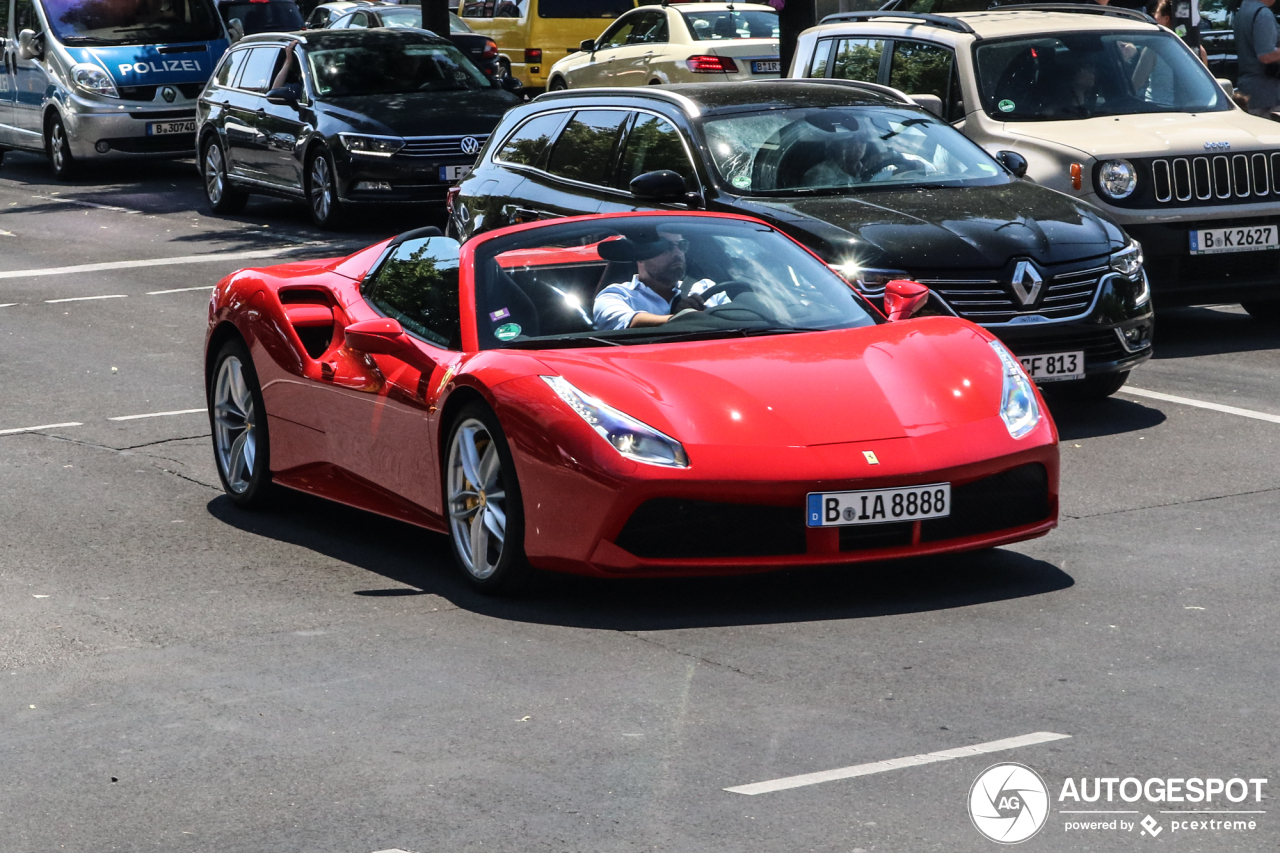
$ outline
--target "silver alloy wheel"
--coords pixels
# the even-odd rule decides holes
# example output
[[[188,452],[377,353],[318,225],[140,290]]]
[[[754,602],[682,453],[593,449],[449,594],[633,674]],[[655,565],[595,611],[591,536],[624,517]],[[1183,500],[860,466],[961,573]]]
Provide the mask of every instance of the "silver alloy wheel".
[[[310,194],[312,207],[317,219],[323,221],[328,218],[331,205],[330,172],[327,158],[323,155],[317,155],[312,162]]]
[[[220,146],[216,143],[211,143],[206,153],[205,166],[205,182],[206,192],[210,202],[214,205],[219,204],[222,200],[224,188],[224,162]]]
[[[64,147],[66,143],[65,131],[61,122],[55,120],[52,124],[50,132],[50,153],[53,166],[56,172],[61,172],[64,167]]]
[[[248,490],[253,476],[257,446],[253,397],[244,376],[244,367],[236,356],[228,356],[220,365],[213,389],[215,441],[218,463],[229,487],[238,495]]]
[[[466,568],[477,580],[488,579],[496,570],[504,550],[506,527],[506,498],[497,446],[487,427],[479,419],[469,418],[457,428],[449,453],[447,486],[450,527],[455,546]]]

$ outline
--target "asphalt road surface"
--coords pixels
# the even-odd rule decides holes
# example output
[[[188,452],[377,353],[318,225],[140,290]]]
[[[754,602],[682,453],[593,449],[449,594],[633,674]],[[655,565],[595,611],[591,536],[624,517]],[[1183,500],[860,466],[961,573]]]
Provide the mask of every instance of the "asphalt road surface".
[[[1024,850],[1264,851],[1280,847],[1276,734],[1280,720],[1280,463],[1280,335],[1229,305],[1161,315],[1156,359],[1133,374],[1130,386],[1178,400],[1126,392],[1097,405],[1051,404],[1062,434],[1062,526],[1036,542],[957,558],[732,579],[643,582],[553,580],[522,600],[485,600],[464,587],[442,536],[290,493],[268,512],[239,512],[217,488],[200,375],[209,286],[238,267],[342,254],[432,218],[418,211],[362,214],[355,231],[335,236],[311,228],[300,205],[255,199],[238,218],[207,215],[192,162],[117,167],[60,186],[37,157],[7,154],[0,177],[0,851],[168,851],[371,853],[375,851],[768,851],[995,851],[969,818],[970,787],[990,764],[1018,761],[1044,778],[1052,812]],[[1097,778],[1269,779],[1240,802],[1062,801],[1065,781]],[[870,764],[837,778],[750,794],[727,788]],[[1189,828],[1223,819],[1255,822],[1253,829]],[[1247,815],[1164,814],[1194,809],[1261,812]],[[1068,829],[1069,823],[1114,821],[1118,828]]]

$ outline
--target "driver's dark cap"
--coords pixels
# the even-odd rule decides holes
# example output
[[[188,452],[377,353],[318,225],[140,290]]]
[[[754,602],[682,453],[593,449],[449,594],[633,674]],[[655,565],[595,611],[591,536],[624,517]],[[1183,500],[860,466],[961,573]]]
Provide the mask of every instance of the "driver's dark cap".
[[[604,260],[619,262],[640,261],[656,257],[670,250],[672,241],[667,235],[657,231],[648,231],[602,242],[598,245],[597,251]]]

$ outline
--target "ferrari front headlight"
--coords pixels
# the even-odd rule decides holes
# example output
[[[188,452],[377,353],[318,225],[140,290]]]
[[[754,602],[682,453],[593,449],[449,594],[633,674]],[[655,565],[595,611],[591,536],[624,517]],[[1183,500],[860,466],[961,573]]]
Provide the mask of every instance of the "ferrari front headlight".
[[[118,98],[119,93],[110,75],[100,67],[94,64],[86,63],[77,63],[71,67],[71,77],[76,86],[87,92],[107,97]]]
[[[1020,438],[1031,432],[1038,425],[1041,416],[1035,392],[1021,364],[1003,344],[998,341],[991,341],[990,344],[1002,363],[1003,384],[1000,414],[1012,438]]]
[[[542,376],[544,380],[568,406],[581,417],[618,452],[625,457],[641,463],[670,467],[689,467],[688,457],[680,442],[583,392],[560,376]]]

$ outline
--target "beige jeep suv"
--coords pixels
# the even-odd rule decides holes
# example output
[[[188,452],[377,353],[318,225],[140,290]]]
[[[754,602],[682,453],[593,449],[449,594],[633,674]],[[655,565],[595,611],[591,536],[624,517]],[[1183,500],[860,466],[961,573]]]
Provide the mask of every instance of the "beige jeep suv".
[[[1248,114],[1236,105],[1182,41],[1137,12],[1102,6],[1045,5],[946,15],[879,12],[835,14],[800,36],[789,77],[852,79],[885,84],[907,93],[988,150],[1015,172],[1025,171],[1026,178],[1102,208],[1141,243],[1158,306],[1238,302],[1259,319],[1280,320],[1280,124]],[[1011,223],[1017,223],[1019,211],[1008,211]]]

